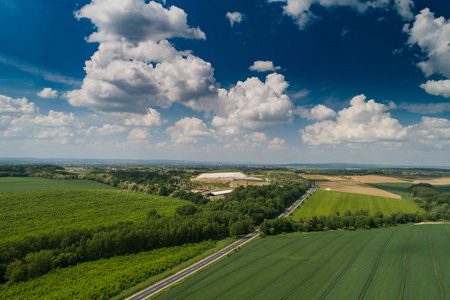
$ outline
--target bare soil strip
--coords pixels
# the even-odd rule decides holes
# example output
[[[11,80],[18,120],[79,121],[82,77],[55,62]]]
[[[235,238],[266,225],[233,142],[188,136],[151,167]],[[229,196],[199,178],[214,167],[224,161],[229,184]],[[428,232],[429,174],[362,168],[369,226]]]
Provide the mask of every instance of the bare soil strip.
[[[416,223],[413,225],[433,225],[442,224],[446,224],[450,225],[450,222],[419,222],[421,223]]]

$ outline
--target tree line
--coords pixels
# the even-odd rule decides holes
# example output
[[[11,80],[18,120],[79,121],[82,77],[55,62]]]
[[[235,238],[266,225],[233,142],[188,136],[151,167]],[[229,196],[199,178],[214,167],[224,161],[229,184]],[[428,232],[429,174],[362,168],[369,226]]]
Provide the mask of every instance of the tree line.
[[[52,269],[70,266],[81,262],[92,261],[104,258],[147,251],[160,248],[176,246],[210,240],[215,240],[230,236],[238,236],[249,232],[253,226],[253,222],[250,217],[226,211],[208,211],[195,213],[191,215],[183,215],[177,214],[172,217],[161,216],[153,209],[148,213],[147,220],[139,223],[123,222],[108,226],[103,226],[91,229],[75,229],[65,230],[33,236],[29,236],[20,240],[10,241],[0,245],[0,269],[5,279],[10,283],[21,281],[40,276],[48,272]]]
[[[274,235],[282,233],[297,232],[324,231],[340,229],[350,230],[378,228],[393,226],[410,222],[420,222],[426,220],[436,220],[430,214],[400,213],[394,213],[390,215],[384,215],[380,212],[374,214],[374,216],[369,216],[367,211],[362,210],[354,213],[348,211],[341,217],[339,214],[327,216],[316,216],[304,218],[301,218],[297,221],[284,217],[271,220],[264,220],[260,227],[261,235]]]

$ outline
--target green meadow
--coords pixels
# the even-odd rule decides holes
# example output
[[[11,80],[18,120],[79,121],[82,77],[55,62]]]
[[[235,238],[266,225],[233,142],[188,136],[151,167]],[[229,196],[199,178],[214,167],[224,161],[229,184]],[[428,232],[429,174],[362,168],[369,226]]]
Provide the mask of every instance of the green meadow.
[[[174,214],[176,207],[190,202],[171,198],[123,191],[96,190],[82,189],[57,189],[53,190],[42,190],[8,193],[0,193],[0,242],[9,239],[17,239],[29,235],[34,235],[51,231],[84,227],[89,228],[116,223],[122,221],[143,221],[150,210],[156,209],[158,213],[169,216]]]
[[[312,233],[298,233],[257,239],[233,254],[195,275],[156,297],[158,299],[184,300],[193,299],[370,299],[446,299],[450,293],[450,262],[448,256],[450,224],[416,225],[408,224],[391,228],[355,231],[343,231]]]
[[[362,209],[368,211],[370,216],[375,214],[373,213],[380,212],[387,215],[397,212],[411,213],[424,212],[414,201],[405,199],[398,199],[367,195],[330,191],[318,190],[307,198],[292,215],[292,219],[297,220],[303,217],[319,216],[322,215],[327,216],[338,212],[342,215],[347,211],[356,212]]]
[[[61,180],[49,179],[37,177],[0,177],[0,192],[10,192],[27,191],[49,189],[71,189],[75,188],[88,189],[96,189],[117,190],[117,188],[101,183],[93,181],[87,180]]]

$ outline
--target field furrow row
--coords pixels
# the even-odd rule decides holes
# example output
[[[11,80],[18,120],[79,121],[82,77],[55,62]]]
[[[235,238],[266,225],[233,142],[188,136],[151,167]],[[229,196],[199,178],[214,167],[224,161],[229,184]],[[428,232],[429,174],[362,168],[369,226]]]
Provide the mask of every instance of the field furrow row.
[[[387,245],[394,235],[395,235],[396,231],[394,231],[386,241],[381,248],[377,257],[377,259],[365,284],[359,295],[358,299],[364,299],[366,293],[369,287],[378,268],[383,255],[384,251],[385,250]]]
[[[357,250],[351,258],[350,260],[345,267],[333,281],[319,298],[321,300],[325,299],[328,295],[349,269],[350,269],[357,258],[369,242],[369,239],[366,239],[363,243],[361,247]]]

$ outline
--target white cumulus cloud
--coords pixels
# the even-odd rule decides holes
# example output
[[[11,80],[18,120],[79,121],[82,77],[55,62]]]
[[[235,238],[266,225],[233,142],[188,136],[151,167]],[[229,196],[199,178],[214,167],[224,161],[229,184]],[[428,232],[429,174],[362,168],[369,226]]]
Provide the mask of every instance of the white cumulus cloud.
[[[414,18],[414,16],[412,10],[414,8],[414,4],[413,0],[396,0],[394,1],[395,7],[401,17],[405,20],[410,20]]]
[[[123,119],[122,121],[123,125],[128,126],[144,126],[149,127],[158,126],[162,125],[162,121],[161,116],[159,112],[152,108],[148,108],[147,110],[147,114],[125,113],[118,113],[112,114],[119,117]]]
[[[53,88],[44,88],[43,90],[36,94],[40,97],[43,98],[54,98],[58,97],[58,95],[57,91],[52,89]]]
[[[170,136],[172,141],[177,144],[193,143],[197,143],[199,138],[212,136],[214,132],[213,130],[207,128],[207,125],[203,121],[199,119],[194,117],[190,118],[186,117],[176,122],[173,126],[167,128],[166,131]]]
[[[111,135],[124,132],[127,131],[127,128],[123,126],[114,124],[105,124],[100,127],[94,126],[89,127],[86,131],[87,136],[92,135]]]
[[[425,145],[428,147],[432,147],[438,149],[442,149],[450,147],[450,121],[442,118],[438,118],[422,117],[421,122],[417,124],[408,127],[409,133],[412,139],[417,142]]]
[[[34,103],[32,102],[28,102],[27,98],[14,99],[10,97],[4,95],[0,95],[0,113],[3,114],[33,114],[38,113],[38,109]]]
[[[333,110],[321,104],[319,104],[310,109],[299,107],[296,109],[295,113],[299,115],[303,118],[305,118],[309,120],[326,120],[331,119],[337,116],[337,113]]]
[[[412,26],[406,25],[403,30],[409,35],[408,44],[413,45],[417,44],[426,56],[425,60],[418,63],[418,65],[427,77],[436,74],[440,74],[447,78],[447,80],[440,80],[438,81],[430,80],[420,86],[429,94],[450,97],[450,82],[448,78],[450,78],[450,21],[442,17],[435,18],[434,13],[427,8],[425,8],[417,15]]]
[[[271,61],[255,61],[251,67],[250,65],[249,69],[252,71],[264,72],[269,71],[273,71],[281,69],[281,67],[279,66],[274,66],[273,62]]]
[[[50,110],[48,115],[37,114],[35,115],[23,115],[19,118],[12,119],[9,124],[8,128],[3,132],[2,136],[9,138],[36,139],[45,139],[60,144],[67,144],[70,138],[75,137],[84,124],[75,117],[73,113],[67,114]]]
[[[377,103],[373,100],[365,101],[366,97],[362,94],[353,98],[350,103],[350,107],[339,111],[335,121],[329,120],[319,122],[309,125],[300,131],[304,142],[311,145],[350,143],[365,143],[383,141],[396,141],[405,139],[407,135],[407,130],[401,126],[398,120],[394,119],[386,112],[389,108],[383,104]]]
[[[76,17],[91,19],[97,30],[89,37],[89,41],[100,43],[97,51],[85,65],[86,76],[80,89],[67,92],[64,96],[73,106],[84,106],[98,111],[111,112],[129,112],[145,114],[148,107],[155,106],[167,108],[175,101],[199,111],[213,107],[210,100],[218,95],[212,65],[193,55],[188,51],[178,51],[167,39],[173,37],[195,38],[200,39],[206,38],[199,28],[192,28],[187,25],[187,14],[182,10],[173,6],[167,9],[160,4],[152,1],[147,4],[142,0],[115,1],[111,0],[96,0],[77,11]]]
[[[132,129],[128,135],[128,140],[145,140],[149,138],[150,136],[148,130],[140,128],[134,128],[133,131]]]
[[[220,94],[220,105],[222,106],[215,110],[216,115],[213,118],[212,125],[220,129],[222,133],[229,135],[235,135],[243,131],[277,126],[283,123],[291,122],[293,118],[293,105],[290,99],[284,92],[289,84],[284,80],[284,76],[276,73],[273,73],[266,76],[265,82],[260,81],[257,77],[249,78],[243,82],[239,81],[236,86],[232,88],[228,91],[221,89]]]
[[[279,151],[283,151],[288,149],[288,147],[285,140],[277,137],[276,136],[273,140],[269,141],[268,145],[267,146],[267,150],[270,151],[276,152]]]
[[[226,14],[226,18],[230,21],[230,25],[233,26],[235,22],[236,23],[241,23],[243,19],[243,15],[239,12],[227,12]]]
[[[447,80],[437,80],[439,81],[430,80],[425,83],[421,84],[420,87],[422,88],[429,94],[437,96],[442,96],[448,98],[450,98],[450,79],[445,79]]]
[[[86,5],[76,12],[75,16],[79,19],[86,18],[90,19],[98,30],[89,37],[90,42],[103,42],[118,41],[124,39],[131,42],[138,42],[144,40],[150,40],[157,41],[174,37],[205,39],[205,34],[198,28],[193,28],[187,25],[187,14],[180,8],[172,6],[168,9],[164,8],[159,2],[150,1],[147,5],[144,0],[94,0],[90,4]]]

